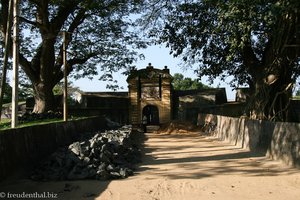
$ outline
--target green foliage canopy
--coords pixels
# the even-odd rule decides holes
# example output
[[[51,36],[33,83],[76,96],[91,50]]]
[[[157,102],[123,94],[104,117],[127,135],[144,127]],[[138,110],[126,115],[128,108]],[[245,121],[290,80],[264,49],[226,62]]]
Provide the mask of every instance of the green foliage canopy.
[[[176,90],[191,90],[202,89],[206,89],[210,88],[210,87],[200,82],[198,81],[200,80],[194,79],[194,80],[190,78],[185,77],[181,74],[179,73],[175,73],[173,77],[173,82],[172,80],[173,88]]]
[[[112,80],[112,72],[122,69],[128,69],[139,56],[136,49],[145,47],[145,43],[139,39],[139,35],[133,27],[134,24],[130,20],[129,15],[138,11],[138,6],[140,2],[136,0],[45,0],[41,1],[37,0],[24,0],[20,2],[20,55],[19,53],[20,65],[30,80],[33,86],[36,102],[40,102],[39,107],[35,107],[35,112],[42,112],[52,109],[53,101],[54,97],[52,91],[53,87],[63,78],[63,43],[62,32],[67,31],[66,43],[67,47],[67,74],[77,79],[78,78],[86,77],[91,78],[98,74],[101,70],[103,74],[100,78],[104,80]],[[0,36],[1,44],[3,45],[4,36],[7,28],[6,24],[8,13],[8,4],[10,0],[1,0],[0,3]]]
[[[289,45],[297,45],[300,41],[300,33],[296,36],[296,25],[300,29],[299,25],[300,21],[300,2],[297,0],[273,0],[269,1],[259,0],[231,0],[227,1],[209,0],[194,0],[176,1],[172,0],[162,1],[157,1],[147,0],[148,8],[146,14],[139,20],[144,28],[148,28],[148,36],[152,37],[157,43],[166,43],[171,49],[171,53],[175,56],[181,56],[187,65],[198,65],[197,71],[200,77],[207,75],[212,80],[219,76],[223,79],[230,74],[234,77],[233,85],[254,84],[253,78],[254,68],[258,68],[267,63],[273,63],[265,73],[271,72],[276,70],[276,61],[286,58],[291,62],[288,66],[293,79],[298,76],[300,72],[300,68],[297,62],[296,49]]]
[[[229,75],[233,76],[232,86],[247,85],[251,88],[252,99],[249,103],[249,114],[252,118],[259,119],[286,120],[286,113],[292,92],[292,87],[300,73],[299,57],[300,47],[300,0],[230,0],[226,1],[210,0],[148,0],[145,14],[139,22],[156,43],[165,43],[171,50],[171,54],[181,57],[187,66],[194,66],[199,76],[208,76],[212,82],[217,76],[223,80]]]

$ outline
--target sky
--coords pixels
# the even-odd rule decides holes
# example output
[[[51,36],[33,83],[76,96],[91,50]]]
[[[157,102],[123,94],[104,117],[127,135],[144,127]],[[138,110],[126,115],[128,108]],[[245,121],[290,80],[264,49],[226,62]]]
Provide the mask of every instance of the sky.
[[[193,79],[197,78],[196,74],[193,71],[193,69],[183,69],[179,66],[181,62],[179,58],[175,58],[169,54],[169,50],[165,47],[161,46],[151,46],[146,49],[139,51],[145,55],[145,60],[140,60],[133,64],[137,67],[135,68],[139,69],[144,68],[148,66],[148,63],[151,63],[154,68],[163,69],[166,65],[170,70],[170,74],[173,75],[176,73],[180,73],[184,75],[184,77],[189,77]],[[99,81],[96,76],[93,80],[85,79],[81,79],[73,82],[75,86],[79,87],[82,91],[87,92],[93,92],[112,91],[106,88],[107,82]],[[228,100],[235,100],[235,93],[229,85],[229,84],[223,82],[217,79],[211,86],[216,87],[224,87],[226,90]],[[114,78],[117,80],[120,87],[124,87],[119,91],[128,91],[127,85],[126,78],[128,78],[120,73],[114,73]],[[203,84],[209,85],[210,84],[205,77],[200,80]]]

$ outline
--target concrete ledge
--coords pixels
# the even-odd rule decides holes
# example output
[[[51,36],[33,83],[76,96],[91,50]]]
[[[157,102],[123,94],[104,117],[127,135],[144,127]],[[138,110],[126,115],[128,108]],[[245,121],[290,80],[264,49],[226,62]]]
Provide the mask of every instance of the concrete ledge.
[[[245,118],[237,118],[208,114],[198,114],[198,125],[210,124],[215,127],[214,131],[210,133],[214,136],[230,143],[249,150],[262,152],[266,155],[273,159],[282,161],[289,165],[300,167],[300,123],[273,122],[257,120],[252,120]]]
[[[55,123],[12,129],[0,131],[0,180],[2,180],[13,177],[18,177],[28,173],[36,164],[55,151],[58,147],[70,144],[75,140],[79,138],[80,134],[105,128],[105,120],[101,117],[94,117],[85,119],[66,122]]]

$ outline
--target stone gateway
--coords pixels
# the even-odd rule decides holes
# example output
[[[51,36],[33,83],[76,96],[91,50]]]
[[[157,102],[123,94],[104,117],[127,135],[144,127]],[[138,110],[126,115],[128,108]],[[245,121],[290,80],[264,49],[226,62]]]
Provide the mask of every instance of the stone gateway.
[[[142,124],[142,120],[143,116],[147,116],[147,125],[157,125],[167,123],[171,121],[172,113],[172,100],[171,85],[172,77],[169,70],[165,65],[165,69],[156,69],[150,63],[146,68],[138,70],[132,69],[127,79],[129,91],[129,97],[130,101],[129,110],[129,119],[130,123],[134,126],[138,126]]]

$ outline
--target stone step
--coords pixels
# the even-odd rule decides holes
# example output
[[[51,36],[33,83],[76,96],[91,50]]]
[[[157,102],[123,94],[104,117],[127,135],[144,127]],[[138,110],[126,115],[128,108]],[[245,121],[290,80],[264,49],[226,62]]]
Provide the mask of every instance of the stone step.
[[[147,128],[147,132],[152,132],[156,131],[161,127],[158,125],[148,125],[146,126]]]

